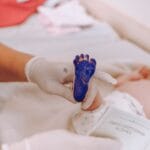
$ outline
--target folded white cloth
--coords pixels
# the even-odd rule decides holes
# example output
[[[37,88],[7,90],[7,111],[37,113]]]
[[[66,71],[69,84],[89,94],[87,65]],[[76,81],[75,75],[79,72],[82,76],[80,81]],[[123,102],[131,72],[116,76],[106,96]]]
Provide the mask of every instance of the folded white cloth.
[[[104,99],[104,104],[103,104],[97,109],[93,111],[84,111],[82,110],[74,115],[72,119],[72,124],[74,129],[77,133],[85,135],[89,135],[96,129],[97,125],[102,117],[104,113],[108,107],[108,106],[112,106],[122,111],[128,112],[128,113],[140,116],[145,117],[145,116],[142,105],[134,98],[131,96],[129,94],[118,91],[115,91],[113,92],[105,98]]]

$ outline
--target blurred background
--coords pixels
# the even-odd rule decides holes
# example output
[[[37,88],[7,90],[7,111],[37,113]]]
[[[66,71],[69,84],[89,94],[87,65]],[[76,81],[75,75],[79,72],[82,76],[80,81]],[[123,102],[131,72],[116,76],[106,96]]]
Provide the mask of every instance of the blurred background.
[[[68,56],[68,61],[70,57],[77,53],[79,49],[86,52],[89,51],[89,53],[97,52],[101,55],[102,53],[102,59],[113,58],[123,58],[120,55],[120,51],[123,56],[124,57],[130,53],[132,56],[132,50],[136,47],[145,51],[150,51],[150,45],[149,41],[150,37],[150,17],[149,0],[131,0],[133,1],[125,0],[53,0],[2,0],[0,3],[0,41],[6,44],[19,50],[31,53],[37,55],[43,55],[47,57],[53,53],[53,59],[58,59],[58,54],[65,51]],[[106,50],[107,51],[111,52],[106,54]],[[64,57],[61,58],[64,60]],[[127,53],[125,52],[130,51]]]
[[[98,65],[108,61],[126,60],[141,61],[150,61],[150,54],[149,56],[150,49],[150,0],[0,0],[0,42],[5,44],[17,50],[39,56],[47,57],[50,61],[65,62],[72,62],[75,55],[82,53],[87,53],[96,58]],[[48,130],[66,128],[66,124],[55,124],[59,120],[67,120],[71,111],[75,110],[74,106],[66,102],[55,96],[51,96],[51,99],[56,99],[54,103],[49,101],[50,97],[38,89],[34,87],[16,83],[0,83],[0,99],[10,99],[10,101],[1,105],[0,122],[0,142],[2,143],[13,142],[38,132]],[[27,96],[25,98],[22,93]],[[37,93],[37,97],[33,96]]]

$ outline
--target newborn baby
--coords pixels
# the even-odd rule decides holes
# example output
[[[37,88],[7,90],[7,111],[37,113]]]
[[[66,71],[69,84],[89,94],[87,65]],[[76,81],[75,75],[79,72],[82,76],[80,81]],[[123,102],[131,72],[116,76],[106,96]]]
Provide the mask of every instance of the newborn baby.
[[[88,135],[91,134],[93,126],[95,126],[95,125],[101,117],[101,113],[107,105],[111,106],[110,105],[125,112],[139,116],[139,117],[150,118],[150,111],[149,107],[150,103],[150,97],[149,92],[150,86],[150,82],[148,79],[150,75],[150,71],[147,67],[143,66],[140,66],[139,69],[129,74],[123,74],[117,77],[117,83],[115,86],[115,90],[111,94],[106,97],[101,97],[101,93],[99,91],[96,86],[95,87],[94,89],[96,92],[94,99],[92,99],[92,104],[87,108],[83,110],[83,109],[72,117],[72,124],[74,129],[77,133],[82,134]],[[89,55],[81,55],[76,57],[74,61],[75,69],[74,92],[74,96],[76,100],[84,103],[86,100],[86,94],[88,94],[88,90],[94,85],[95,85],[96,85],[96,81],[92,77],[95,71],[96,65],[96,61],[93,59],[89,59]]]

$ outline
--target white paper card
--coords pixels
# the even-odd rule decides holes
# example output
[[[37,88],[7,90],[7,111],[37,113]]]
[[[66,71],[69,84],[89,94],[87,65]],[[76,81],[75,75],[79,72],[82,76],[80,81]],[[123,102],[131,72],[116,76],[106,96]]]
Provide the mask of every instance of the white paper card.
[[[123,144],[123,150],[145,150],[147,146],[150,142],[150,120],[148,120],[142,117],[135,115],[130,114],[126,112],[124,112],[111,106],[112,107],[108,107],[108,108],[100,120],[98,125],[96,129],[92,135],[97,136],[101,136],[114,138],[120,140]]]

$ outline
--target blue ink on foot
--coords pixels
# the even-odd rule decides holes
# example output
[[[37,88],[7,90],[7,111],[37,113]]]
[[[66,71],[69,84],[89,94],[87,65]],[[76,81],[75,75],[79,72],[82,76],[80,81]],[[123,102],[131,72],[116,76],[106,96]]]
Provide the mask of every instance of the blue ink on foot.
[[[74,97],[77,102],[82,102],[84,99],[88,90],[88,84],[95,71],[96,67],[96,60],[94,59],[89,59],[89,55],[85,55],[81,54],[80,57],[78,54],[74,60],[75,72],[74,89],[73,88],[74,92],[73,90]]]

